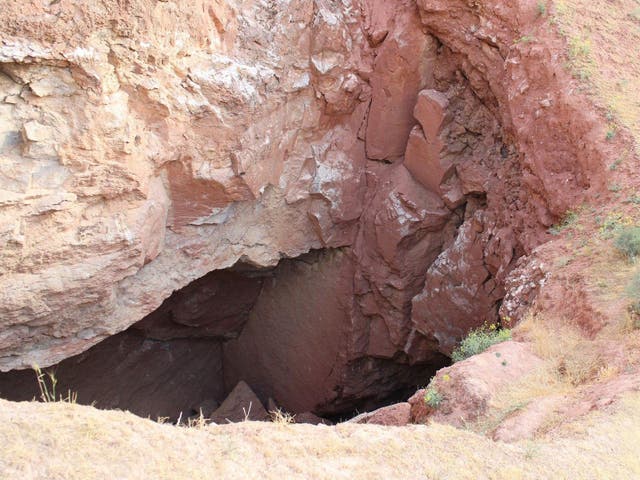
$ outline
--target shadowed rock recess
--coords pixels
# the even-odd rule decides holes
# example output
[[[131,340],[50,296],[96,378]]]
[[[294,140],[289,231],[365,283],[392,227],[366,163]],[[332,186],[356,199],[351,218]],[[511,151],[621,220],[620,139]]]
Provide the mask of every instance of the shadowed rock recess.
[[[292,412],[336,417],[403,398],[445,364],[455,344],[471,328],[497,321],[511,271],[548,237],[547,229],[569,208],[604,187],[602,128],[563,67],[562,45],[539,16],[536,1],[396,0],[327,0],[124,2],[9,3],[0,25],[0,371],[0,397],[29,399],[37,393],[31,365],[55,366],[62,390],[78,391],[80,401],[156,417],[214,411],[233,390]],[[514,301],[500,313],[510,315],[521,307]]]

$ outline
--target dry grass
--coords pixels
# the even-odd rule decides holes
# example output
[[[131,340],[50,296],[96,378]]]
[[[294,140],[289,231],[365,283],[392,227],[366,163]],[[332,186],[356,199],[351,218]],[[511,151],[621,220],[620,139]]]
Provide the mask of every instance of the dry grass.
[[[524,338],[532,342],[535,353],[547,362],[545,375],[549,381],[562,386],[578,386],[595,380],[599,375],[600,371],[608,367],[606,359],[598,348],[594,348],[596,342],[587,338],[579,331],[575,327],[557,322],[548,322],[541,318],[531,316],[522,323],[519,329]]]
[[[640,42],[640,4],[635,0],[618,0],[614,2],[603,0],[555,0],[553,12],[550,20],[557,25],[562,34],[566,36],[569,47],[569,58],[570,66],[576,75],[589,83],[595,95],[610,112],[612,125],[609,135],[615,136],[615,123],[619,122],[630,131],[635,138],[636,146],[640,145],[640,57],[637,53]]]
[[[534,352],[544,361],[540,368],[493,395],[487,414],[468,427],[476,432],[490,433],[507,418],[530,406],[536,406],[545,398],[563,405],[562,414],[557,414],[554,407],[538,409],[542,415],[547,415],[545,425],[539,432],[550,431],[574,420],[562,416],[572,409],[571,405],[579,405],[585,392],[591,389],[606,389],[608,382],[622,375],[640,371],[640,330],[628,307],[632,301],[629,295],[629,286],[640,270],[640,263],[631,261],[615,248],[615,232],[624,226],[639,224],[640,214],[634,205],[622,213],[611,206],[600,209],[582,208],[568,225],[562,229],[557,240],[545,246],[541,256],[548,265],[553,265],[552,272],[543,290],[542,296],[547,298],[544,309],[533,312],[513,329],[514,338],[531,342]],[[571,296],[578,290],[582,295]]]
[[[126,413],[98,411],[90,407],[61,403],[11,403],[0,400],[0,470],[6,478],[39,479],[203,479],[207,478],[244,479],[405,479],[510,479],[569,478],[574,479],[635,478],[640,472],[640,396],[634,395],[618,406],[616,411],[592,416],[555,438],[511,445],[496,443],[482,436],[443,425],[415,426],[400,429],[367,425],[342,425],[338,427],[245,422],[240,424],[191,429],[159,424]]]
[[[549,398],[562,398],[568,404],[573,396],[579,395],[580,387],[603,379],[603,372],[611,372],[606,359],[592,341],[586,338],[573,327],[556,322],[549,322],[538,316],[530,316],[516,328],[517,337],[531,342],[535,352],[543,361],[541,366],[528,375],[494,393],[487,411],[481,418],[467,426],[470,430],[484,434],[490,434],[506,419],[529,406]],[[550,431],[568,420],[562,417],[555,417],[553,409],[540,413],[546,415],[545,426],[541,431]]]
[[[279,408],[268,413],[270,417],[272,422],[278,424],[290,424],[295,423],[295,416]]]

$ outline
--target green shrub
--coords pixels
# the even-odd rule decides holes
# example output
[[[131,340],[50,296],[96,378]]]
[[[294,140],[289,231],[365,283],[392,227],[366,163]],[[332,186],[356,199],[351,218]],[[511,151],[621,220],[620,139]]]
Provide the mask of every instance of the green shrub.
[[[437,409],[441,405],[444,400],[444,397],[438,391],[435,387],[429,386],[426,390],[424,398],[425,403],[433,409]]]
[[[511,329],[499,329],[494,325],[482,327],[471,331],[462,341],[458,347],[452,352],[452,361],[457,362],[463,360],[486,350],[491,346],[511,339]]]
[[[631,299],[631,303],[628,307],[628,310],[631,317],[632,325],[633,329],[640,329],[640,272],[637,272],[633,277],[626,290],[627,296]]]
[[[617,250],[630,260],[632,260],[640,254],[640,227],[627,227],[620,230],[614,241],[614,245]]]
[[[623,229],[627,229],[634,226],[634,222],[631,217],[621,212],[611,212],[603,219],[600,217],[596,217],[596,221],[599,227],[599,231],[602,238],[605,239],[611,238],[619,234]]]
[[[577,212],[573,211],[568,211],[560,222],[559,224],[553,226],[549,229],[549,233],[553,235],[558,235],[564,230],[568,228],[573,226],[577,221],[579,217]]]

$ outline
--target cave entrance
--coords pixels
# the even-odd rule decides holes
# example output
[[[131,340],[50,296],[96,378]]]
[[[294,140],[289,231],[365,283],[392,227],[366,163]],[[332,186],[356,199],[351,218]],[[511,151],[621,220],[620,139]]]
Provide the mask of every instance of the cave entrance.
[[[126,330],[108,338],[90,349],[47,369],[55,373],[57,393],[77,392],[77,402],[107,409],[123,409],[144,417],[178,420],[200,414],[222,421],[227,418],[238,420],[248,414],[251,419],[267,419],[267,412],[279,408],[302,417],[310,413],[334,420],[346,419],[356,413],[406,399],[418,385],[426,383],[435,370],[448,362],[444,356],[434,363],[409,364],[405,359],[349,358],[353,315],[353,263],[348,252],[343,250],[323,250],[280,262],[277,267],[266,269],[238,263],[230,269],[214,271],[175,292],[156,310]],[[0,374],[0,397],[16,401],[40,398],[35,372],[31,371],[14,371]]]
[[[56,375],[58,393],[76,392],[78,404],[92,404],[107,409],[125,409],[143,417],[176,419],[181,415],[190,416],[202,409],[204,414],[210,414],[225,397],[226,392],[223,371],[223,343],[239,335],[260,292],[264,278],[272,273],[266,270],[249,269],[239,265],[231,269],[211,272],[172,294],[159,308],[126,330],[108,338],[84,352],[47,369]],[[0,375],[0,396],[12,400],[28,400],[40,396],[34,371],[15,371]]]

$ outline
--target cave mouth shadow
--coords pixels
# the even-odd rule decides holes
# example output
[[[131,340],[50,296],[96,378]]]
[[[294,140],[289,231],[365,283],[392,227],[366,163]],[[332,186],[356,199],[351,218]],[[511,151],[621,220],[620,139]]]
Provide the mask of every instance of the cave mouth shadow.
[[[449,360],[444,357],[434,364],[410,365],[386,360],[369,358],[350,363],[347,367],[353,377],[363,376],[363,384],[367,382],[366,373],[376,369],[394,371],[379,388],[362,387],[363,395],[353,392],[339,395],[320,379],[336,367],[322,359],[334,356],[344,344],[338,324],[348,322],[348,318],[320,316],[306,323],[299,320],[317,307],[313,299],[307,305],[304,296],[307,292],[301,283],[313,275],[321,279],[308,288],[334,287],[335,267],[346,260],[343,252],[328,249],[281,261],[277,267],[266,269],[240,264],[225,270],[213,271],[175,292],[157,309],[124,331],[107,338],[86,351],[44,370],[55,375],[57,395],[77,394],[77,403],[104,409],[126,410],[145,418],[168,420],[174,422],[202,415],[209,419],[241,381],[247,383],[255,397],[239,399],[261,404],[258,413],[280,409],[291,414],[313,414],[333,422],[344,421],[364,411],[368,411],[406,399]],[[0,397],[14,401],[40,400],[40,392],[35,372],[30,369],[0,373]],[[244,418],[243,406],[238,403],[235,418]],[[320,292],[318,299],[331,296],[331,292]],[[274,331],[280,321],[282,332]],[[268,419],[258,414],[251,419]]]

